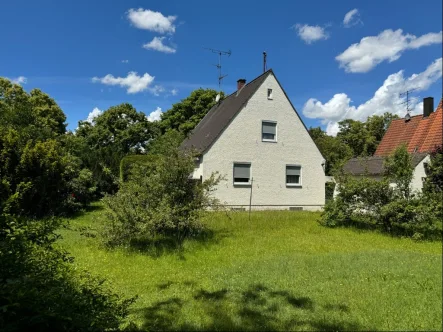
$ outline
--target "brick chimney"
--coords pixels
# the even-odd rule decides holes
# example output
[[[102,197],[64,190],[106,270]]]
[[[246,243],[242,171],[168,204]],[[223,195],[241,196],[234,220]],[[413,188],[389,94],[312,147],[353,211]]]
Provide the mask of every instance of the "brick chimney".
[[[428,117],[434,110],[434,101],[433,97],[427,97],[423,99],[423,117]]]
[[[238,79],[237,82],[237,91],[239,91],[246,83],[246,79]]]

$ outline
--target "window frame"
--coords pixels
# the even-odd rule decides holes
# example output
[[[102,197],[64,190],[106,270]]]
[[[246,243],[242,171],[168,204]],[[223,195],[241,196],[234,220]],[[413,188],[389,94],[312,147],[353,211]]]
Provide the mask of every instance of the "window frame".
[[[267,99],[269,100],[273,100],[273,90],[272,88],[268,88],[267,91]]]
[[[235,186],[249,186],[251,185],[252,173],[252,163],[250,162],[238,161],[234,161],[232,165],[233,184]],[[249,165],[249,181],[247,182],[235,182],[235,173],[234,175],[235,169],[235,165]]]
[[[277,121],[271,120],[262,120],[261,123],[261,138],[262,142],[266,142],[277,143],[278,130],[277,126],[278,127]],[[275,124],[275,135],[274,139],[267,139],[263,138],[263,125],[264,123],[268,123]]]
[[[296,164],[286,164],[285,167],[285,183],[287,187],[302,187],[302,186],[303,168],[301,164]],[[288,166],[291,167],[299,167],[300,169],[299,183],[288,183],[287,180],[287,170]]]

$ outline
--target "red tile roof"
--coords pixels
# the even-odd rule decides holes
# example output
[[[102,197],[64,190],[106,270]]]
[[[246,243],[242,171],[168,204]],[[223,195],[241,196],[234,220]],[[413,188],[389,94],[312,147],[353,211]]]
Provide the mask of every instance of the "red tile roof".
[[[428,117],[424,118],[423,115],[414,116],[407,122],[403,119],[399,119],[393,120],[378,147],[374,155],[375,156],[389,156],[396,148],[402,144],[406,144],[409,153],[419,152],[417,153],[430,152],[437,145],[443,145],[443,98],[442,98],[435,112],[431,113]]]

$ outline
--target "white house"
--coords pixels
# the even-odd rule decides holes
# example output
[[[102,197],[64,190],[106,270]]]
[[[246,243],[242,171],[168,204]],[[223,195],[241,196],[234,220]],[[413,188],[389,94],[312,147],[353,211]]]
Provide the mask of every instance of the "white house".
[[[182,144],[182,149],[195,149],[200,153],[193,176],[196,179],[206,180],[213,172],[218,172],[227,178],[217,186],[215,195],[221,202],[234,209],[247,209],[251,203],[252,209],[290,209],[319,210],[325,205],[325,186],[324,159],[308,132],[306,127],[271,69],[247,84],[245,79],[238,80],[236,91],[217,103],[200,122],[191,134]]]

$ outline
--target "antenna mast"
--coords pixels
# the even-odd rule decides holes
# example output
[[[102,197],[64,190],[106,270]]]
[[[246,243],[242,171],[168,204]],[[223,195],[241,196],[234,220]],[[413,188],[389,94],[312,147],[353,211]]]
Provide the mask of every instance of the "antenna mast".
[[[399,98],[400,97],[406,96],[406,101],[400,104],[406,104],[406,110],[408,114],[410,111],[410,99],[409,95],[412,94],[410,93],[414,91],[418,88],[414,88],[412,89],[406,90],[406,91],[399,94]]]
[[[228,75],[222,75],[222,70],[221,59],[222,55],[226,55],[229,57],[231,54],[231,50],[225,51],[209,48],[204,47],[204,49],[210,50],[213,53],[215,53],[219,55],[219,59],[218,64],[213,65],[216,66],[218,70],[218,80],[219,90],[221,90],[221,87],[222,79]]]
[[[267,54],[265,50],[263,53],[263,72],[266,72],[267,67],[266,62],[266,60]]]

